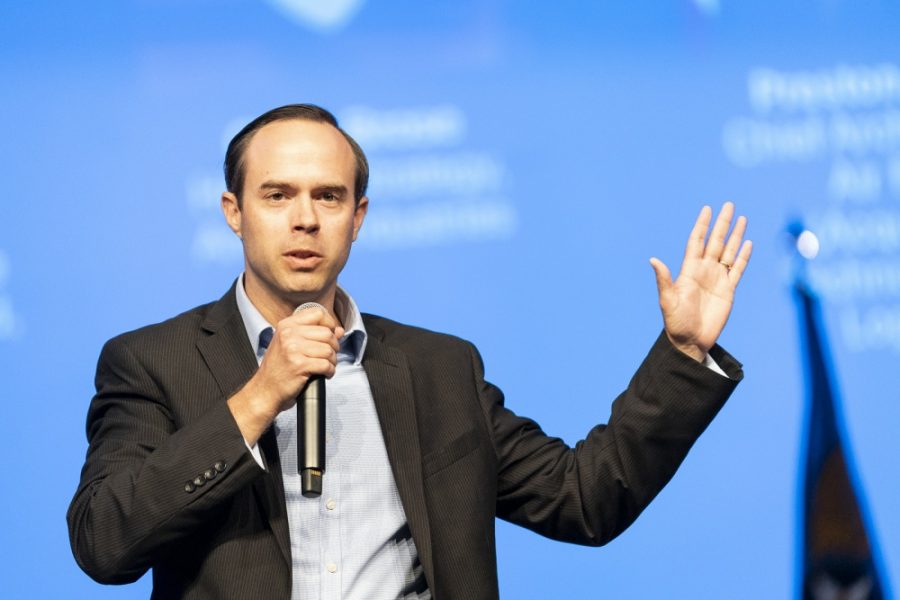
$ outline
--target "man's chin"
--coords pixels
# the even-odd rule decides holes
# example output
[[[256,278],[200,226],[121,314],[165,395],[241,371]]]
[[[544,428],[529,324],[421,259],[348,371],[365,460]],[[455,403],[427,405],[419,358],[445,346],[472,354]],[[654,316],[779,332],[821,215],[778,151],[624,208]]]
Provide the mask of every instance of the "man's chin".
[[[295,273],[283,273],[276,277],[270,278],[258,277],[254,286],[264,297],[268,296],[270,300],[279,304],[285,309],[291,306],[295,307],[307,302],[315,302],[327,306],[333,297],[336,283],[316,274]],[[245,279],[245,289],[249,282]]]
[[[288,288],[286,296],[294,304],[299,305],[308,302],[315,302],[323,304],[334,294],[335,285],[325,285],[315,282],[305,282],[299,285],[295,284]]]

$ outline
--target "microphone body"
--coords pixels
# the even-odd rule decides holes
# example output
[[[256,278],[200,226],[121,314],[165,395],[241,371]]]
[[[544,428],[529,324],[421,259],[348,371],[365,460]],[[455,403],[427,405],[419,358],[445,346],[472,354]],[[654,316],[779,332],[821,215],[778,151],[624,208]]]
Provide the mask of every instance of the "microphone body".
[[[315,376],[310,378],[300,393],[296,404],[297,416],[297,435],[298,469],[301,480],[301,491],[303,496],[311,498],[319,497],[322,492],[322,478],[325,471],[326,385],[325,379],[321,376]],[[295,309],[295,313],[310,308],[318,308],[325,310],[320,304],[309,302],[301,305]]]
[[[325,469],[325,447],[326,383],[323,377],[317,376],[310,379],[300,394],[297,402],[298,468],[301,479],[301,490],[304,497],[319,497],[322,492],[322,479]]]

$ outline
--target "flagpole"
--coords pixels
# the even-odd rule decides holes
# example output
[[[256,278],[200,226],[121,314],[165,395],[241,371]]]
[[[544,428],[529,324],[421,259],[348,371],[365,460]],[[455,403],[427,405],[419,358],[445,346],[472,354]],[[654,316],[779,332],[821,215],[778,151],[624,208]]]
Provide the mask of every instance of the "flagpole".
[[[854,466],[847,433],[845,429],[832,361],[823,324],[819,299],[809,279],[808,264],[818,256],[819,242],[814,233],[796,222],[787,227],[793,247],[793,293],[798,312],[799,336],[803,360],[806,395],[798,481],[798,516],[796,597],[802,600],[835,600],[852,598],[856,600],[882,600],[890,597],[862,488]]]

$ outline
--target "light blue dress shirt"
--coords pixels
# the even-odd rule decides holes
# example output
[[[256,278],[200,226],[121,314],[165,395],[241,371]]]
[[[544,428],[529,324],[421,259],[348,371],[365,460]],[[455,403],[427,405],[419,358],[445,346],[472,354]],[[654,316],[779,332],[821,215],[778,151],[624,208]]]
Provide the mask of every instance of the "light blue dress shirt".
[[[368,337],[359,310],[350,296],[338,287],[335,302],[335,311],[346,332],[341,340],[336,373],[326,384],[326,469],[323,478],[323,492],[320,498],[302,497],[297,466],[297,434],[296,409],[280,413],[273,424],[279,448],[290,532],[292,563],[292,600],[325,599],[329,600],[426,599],[431,598],[392,473],[372,395],[362,362]],[[243,274],[236,287],[237,304],[257,360],[261,362],[273,329],[252,303],[243,289]],[[257,446],[251,449],[257,461],[262,465]]]

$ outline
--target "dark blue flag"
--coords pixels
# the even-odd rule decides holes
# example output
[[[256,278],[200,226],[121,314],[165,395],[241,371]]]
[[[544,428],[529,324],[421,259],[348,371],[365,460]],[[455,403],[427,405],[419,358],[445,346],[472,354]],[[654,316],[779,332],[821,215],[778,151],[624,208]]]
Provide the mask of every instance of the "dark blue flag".
[[[880,600],[889,597],[886,581],[881,574],[875,541],[869,525],[862,494],[853,474],[849,445],[844,432],[837,389],[832,380],[827,344],[821,322],[819,303],[815,296],[801,280],[794,289],[798,306],[806,366],[807,397],[804,472],[802,477],[801,532],[800,597],[804,600]]]

